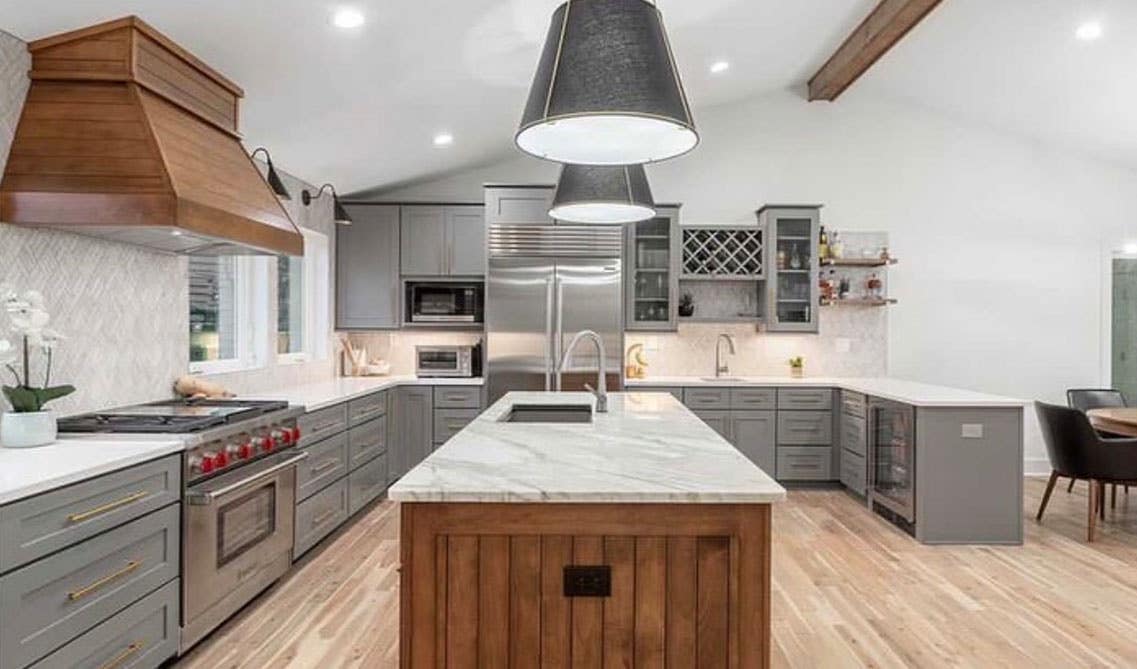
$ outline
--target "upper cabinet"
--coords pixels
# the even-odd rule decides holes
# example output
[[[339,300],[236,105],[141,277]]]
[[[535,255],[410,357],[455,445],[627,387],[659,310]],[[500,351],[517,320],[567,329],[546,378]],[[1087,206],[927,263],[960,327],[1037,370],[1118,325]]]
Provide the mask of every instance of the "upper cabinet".
[[[485,219],[483,206],[475,205],[405,205],[401,207],[400,266],[402,275],[420,277],[457,276],[479,276],[485,273]]]
[[[677,311],[679,287],[680,239],[678,206],[657,206],[657,216],[651,219],[627,225],[627,252],[625,280],[626,286],[626,329],[644,331],[674,331],[677,327]]]
[[[547,214],[551,208],[554,192],[554,186],[486,186],[485,191],[485,220],[487,226],[497,224],[553,224],[553,219]]]
[[[816,333],[818,329],[819,285],[819,267],[818,248],[820,228],[820,205],[767,205],[758,211],[759,224],[766,232],[766,329],[771,332],[801,332]]]
[[[351,226],[336,226],[336,329],[392,329],[400,327],[400,279],[399,275],[400,223],[400,207],[396,205],[366,204],[345,204],[353,222]]]

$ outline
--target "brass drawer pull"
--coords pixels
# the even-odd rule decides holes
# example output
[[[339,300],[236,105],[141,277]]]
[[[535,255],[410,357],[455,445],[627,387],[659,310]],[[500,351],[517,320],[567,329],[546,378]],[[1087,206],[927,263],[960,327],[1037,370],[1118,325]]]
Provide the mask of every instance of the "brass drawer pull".
[[[95,516],[103,514],[125,505],[129,504],[142,499],[148,496],[151,492],[144,490],[140,490],[120,499],[80,513],[70,514],[67,518],[69,522],[81,522]]]
[[[117,655],[113,658],[101,666],[100,669],[114,669],[120,666],[133,655],[143,648],[144,643],[140,641],[132,643]]]
[[[310,472],[314,475],[317,475],[337,466],[339,464],[339,460],[337,457],[336,459],[328,460],[312,468]]]
[[[68,599],[71,601],[76,601],[92,593],[113,581],[118,579],[136,570],[142,564],[142,560],[131,560],[121,569],[113,573],[107,575],[80,589],[68,592]]]
[[[339,513],[339,509],[329,509],[313,519],[311,526],[313,528],[317,528],[323,525],[327,521],[333,518]]]

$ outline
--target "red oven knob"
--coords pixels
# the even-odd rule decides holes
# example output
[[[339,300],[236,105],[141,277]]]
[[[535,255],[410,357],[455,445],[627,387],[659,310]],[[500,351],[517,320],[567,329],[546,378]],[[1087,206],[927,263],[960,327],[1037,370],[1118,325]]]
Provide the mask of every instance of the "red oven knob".
[[[293,442],[292,430],[285,428],[281,433],[281,441],[286,445],[291,445]]]
[[[301,438],[301,431],[298,426],[291,428],[292,439],[294,443],[299,443]]]
[[[229,463],[229,458],[228,454],[223,451],[216,454],[213,458],[214,469],[218,469],[226,467]]]
[[[199,467],[200,471],[205,474],[211,473],[214,469],[214,463],[212,454],[207,453],[202,456]]]
[[[248,459],[252,457],[254,453],[253,445],[248,442],[241,444],[238,448],[238,457],[242,459]]]

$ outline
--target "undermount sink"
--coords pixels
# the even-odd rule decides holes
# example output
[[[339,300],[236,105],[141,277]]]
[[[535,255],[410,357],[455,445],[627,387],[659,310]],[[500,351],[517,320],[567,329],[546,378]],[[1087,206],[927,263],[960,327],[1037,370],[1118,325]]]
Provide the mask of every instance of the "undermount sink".
[[[588,404],[513,404],[509,412],[501,418],[501,422],[526,423],[592,423],[592,406]]]
[[[717,377],[711,376],[709,377],[701,377],[701,380],[711,382],[740,382],[745,380],[741,377],[727,376],[721,376]]]

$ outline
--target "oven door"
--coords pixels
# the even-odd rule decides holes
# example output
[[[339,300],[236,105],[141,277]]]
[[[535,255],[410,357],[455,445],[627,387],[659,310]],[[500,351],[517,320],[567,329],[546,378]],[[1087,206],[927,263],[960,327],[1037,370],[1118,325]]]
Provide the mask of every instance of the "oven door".
[[[869,485],[871,498],[874,504],[879,504],[910,523],[915,520],[915,411],[912,406],[883,400],[871,399],[869,405]]]
[[[290,565],[294,531],[296,465],[309,455],[306,451],[285,451],[189,488],[186,493],[184,507],[182,648],[188,648],[284,573]]]
[[[445,347],[441,348],[421,347],[416,350],[416,375],[420,377],[467,377],[471,375],[470,366],[470,356],[468,350],[461,347]]]

